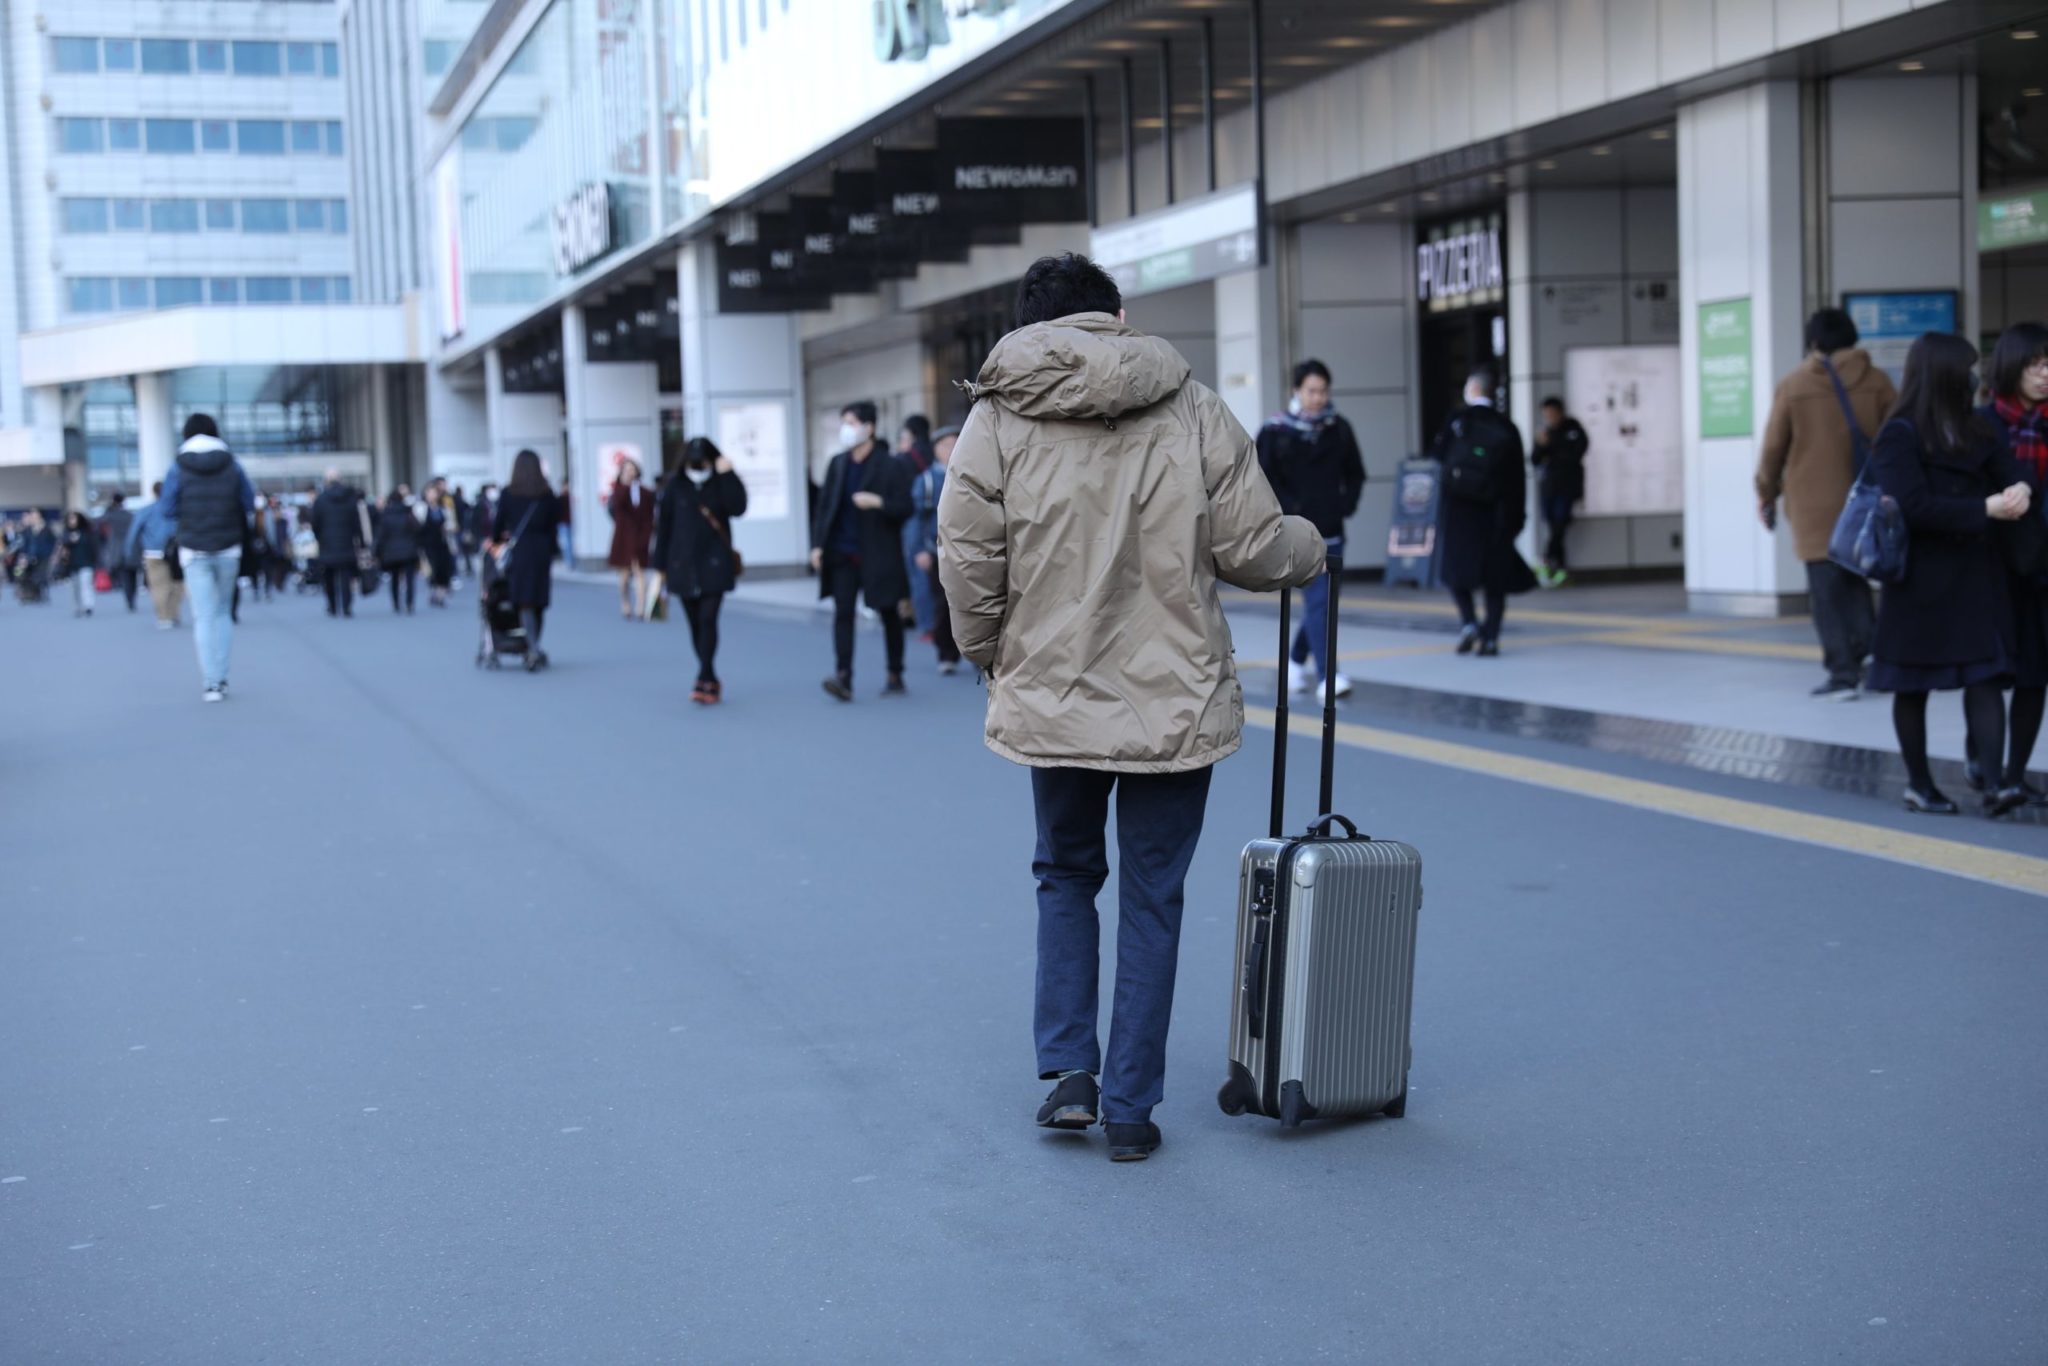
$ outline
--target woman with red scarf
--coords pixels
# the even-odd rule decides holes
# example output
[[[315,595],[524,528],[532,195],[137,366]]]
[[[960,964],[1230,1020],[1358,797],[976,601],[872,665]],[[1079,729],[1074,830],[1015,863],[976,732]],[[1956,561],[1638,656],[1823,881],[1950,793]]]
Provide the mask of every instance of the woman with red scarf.
[[[2004,433],[2014,459],[2034,491],[2037,509],[2048,486],[2048,326],[2023,322],[2006,330],[1992,353],[1988,378],[1993,401],[1980,412]],[[2009,754],[2003,774],[1983,767],[1983,756],[1971,754],[1970,781],[1980,792],[1995,787],[2023,790],[2028,805],[2048,807],[2048,795],[2026,782],[2026,772],[2048,708],[2048,587],[2041,580],[2012,577],[2010,590],[2016,616],[2017,671],[2010,707]]]

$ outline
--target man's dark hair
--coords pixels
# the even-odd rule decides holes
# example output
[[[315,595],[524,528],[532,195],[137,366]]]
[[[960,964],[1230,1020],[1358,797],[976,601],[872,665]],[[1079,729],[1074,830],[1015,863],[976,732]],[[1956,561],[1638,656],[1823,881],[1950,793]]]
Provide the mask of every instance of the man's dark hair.
[[[1291,388],[1297,390],[1311,377],[1321,378],[1327,386],[1332,382],[1329,370],[1319,359],[1306,359],[1295,366],[1292,372]]]
[[[125,494],[120,491],[114,491],[110,497],[110,507],[117,508],[123,506],[125,499]]]
[[[1561,397],[1553,395],[1545,397],[1539,405],[1540,408],[1549,409],[1555,409],[1561,413],[1565,411],[1565,405]]]
[[[2048,327],[2025,321],[2008,328],[2001,336],[1994,349],[1989,363],[1987,379],[1992,393],[1998,397],[2016,399],[2020,397],[2023,376],[2028,367],[2038,360],[2048,359]]]
[[[151,489],[153,496],[161,498],[163,485],[161,480],[152,482]]]
[[[1831,354],[1857,346],[1861,337],[1852,319],[1844,310],[1837,308],[1822,308],[1814,313],[1807,322],[1804,337],[1808,350]]]
[[[844,405],[841,410],[841,417],[851,416],[856,422],[871,425],[877,424],[878,419],[878,409],[872,401],[863,400]]]
[[[195,412],[188,417],[182,429],[182,439],[189,440],[196,436],[205,436],[218,439],[220,435],[218,426],[213,417],[205,413]]]
[[[1498,391],[1498,371],[1490,364],[1480,364],[1471,371],[1467,381],[1468,386],[1476,385],[1490,396]]]
[[[1117,314],[1124,307],[1120,291],[1111,275],[1085,256],[1070,252],[1040,258],[1027,270],[1017,290],[1014,325],[1020,327],[1083,313]]]

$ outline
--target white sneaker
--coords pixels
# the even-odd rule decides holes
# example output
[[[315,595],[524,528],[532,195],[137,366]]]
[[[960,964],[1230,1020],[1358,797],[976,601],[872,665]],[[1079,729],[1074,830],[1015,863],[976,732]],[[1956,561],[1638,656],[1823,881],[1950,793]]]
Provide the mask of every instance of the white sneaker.
[[[174,629],[174,623],[160,619],[155,622],[155,629],[162,631],[166,631]]]
[[[1312,690],[1317,680],[1309,664],[1290,661],[1288,663],[1288,688],[1291,694],[1302,694]]]
[[[225,694],[218,686],[208,685],[202,694],[202,701],[209,703],[219,703],[224,701]]]
[[[1349,697],[1353,689],[1352,681],[1340,672],[1334,676],[1334,695],[1339,698]]]

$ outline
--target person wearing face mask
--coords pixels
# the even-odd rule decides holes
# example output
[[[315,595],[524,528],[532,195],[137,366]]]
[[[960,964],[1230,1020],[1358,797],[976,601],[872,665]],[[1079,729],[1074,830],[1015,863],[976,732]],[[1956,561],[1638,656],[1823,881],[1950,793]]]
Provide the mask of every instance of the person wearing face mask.
[[[1309,519],[1324,537],[1329,557],[1341,561],[1344,552],[1346,520],[1356,512],[1367,478],[1355,434],[1330,400],[1331,372],[1320,360],[1308,359],[1294,367],[1293,394],[1287,410],[1270,417],[1257,437],[1258,460],[1285,513]],[[1328,582],[1320,577],[1303,588],[1304,615],[1289,652],[1288,687],[1297,694],[1316,688],[1335,668],[1335,661],[1324,659]],[[1352,682],[1339,671],[1333,679],[1337,697],[1350,694]]]
[[[825,692],[843,702],[853,701],[853,659],[856,613],[861,597],[879,615],[885,637],[888,679],[883,696],[903,696],[905,626],[898,607],[910,593],[901,529],[913,512],[907,466],[876,442],[877,409],[872,402],[860,401],[842,409],[838,451],[826,471],[813,524],[812,568],[820,574],[820,595],[834,603],[835,672],[823,682]]]
[[[1462,623],[1456,653],[1484,658],[1497,656],[1507,596],[1536,589],[1537,581],[1515,545],[1527,519],[1524,443],[1517,426],[1494,406],[1498,378],[1491,366],[1481,366],[1470,375],[1464,390],[1465,405],[1436,442],[1435,457],[1441,462],[1443,495],[1439,513],[1441,579],[1452,594]],[[1484,621],[1478,615],[1474,594],[1484,594]]]
[[[2008,748],[2002,775],[1995,755],[1987,766],[1978,752],[1969,756],[1968,777],[1979,793],[1996,789],[2020,795],[2029,806],[2048,806],[2048,796],[2027,781],[2026,773],[2048,709],[2048,592],[2038,574],[2012,573],[2007,586],[2014,606],[2016,658],[2008,725]],[[1983,421],[2002,433],[2037,506],[2048,486],[2048,326],[2023,322],[2008,329],[1996,343],[1987,371],[1991,401],[1978,412]]]
[[[688,441],[679,471],[664,484],[657,506],[650,562],[665,571],[667,590],[675,595],[684,610],[699,668],[690,700],[703,706],[722,702],[722,687],[714,664],[719,643],[718,620],[723,596],[734,589],[741,565],[732,543],[731,522],[746,511],[747,495],[743,482],[713,441],[697,436]]]
[[[652,494],[643,486],[641,468],[631,459],[621,462],[608,501],[607,509],[614,527],[607,563],[619,573],[622,617],[634,621],[641,615],[644,571],[649,562],[649,547],[655,515]]]

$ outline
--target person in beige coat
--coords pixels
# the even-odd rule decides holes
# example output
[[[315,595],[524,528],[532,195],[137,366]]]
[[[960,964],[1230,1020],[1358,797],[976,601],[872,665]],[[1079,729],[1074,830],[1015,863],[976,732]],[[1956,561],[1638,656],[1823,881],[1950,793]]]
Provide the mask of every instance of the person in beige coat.
[[[1264,592],[1305,585],[1324,569],[1325,541],[1309,520],[1282,515],[1248,434],[1171,345],[1126,326],[1115,281],[1086,258],[1068,254],[1035,262],[1019,287],[1015,330],[999,342],[968,390],[975,401],[953,454],[939,509],[939,570],[960,652],[988,678],[987,744],[999,755],[1031,768],[1037,825],[1038,947],[1035,1028],[1040,1079],[1058,1082],[1037,1116],[1045,1128],[1086,1130],[1102,1117],[1113,1161],[1142,1160],[1160,1144],[1150,1113],[1161,1097],[1186,874],[1200,833],[1212,766],[1239,748],[1244,709],[1218,583]],[[1106,1066],[1098,1040],[1099,924],[1094,900],[1107,878],[1106,825],[1112,795],[1117,802],[1120,879],[1116,987]]]
[[[1755,483],[1764,527],[1775,528],[1778,502],[1782,497],[1799,558],[1805,562],[1813,620],[1823,649],[1827,678],[1812,694],[1834,700],[1857,698],[1875,627],[1875,615],[1869,583],[1828,559],[1828,541],[1856,476],[1856,444],[1842,403],[1844,394],[1863,438],[1875,437],[1898,398],[1892,381],[1857,344],[1860,339],[1854,323],[1843,310],[1829,308],[1816,311],[1806,326],[1807,358],[1779,384],[1766,426]]]

